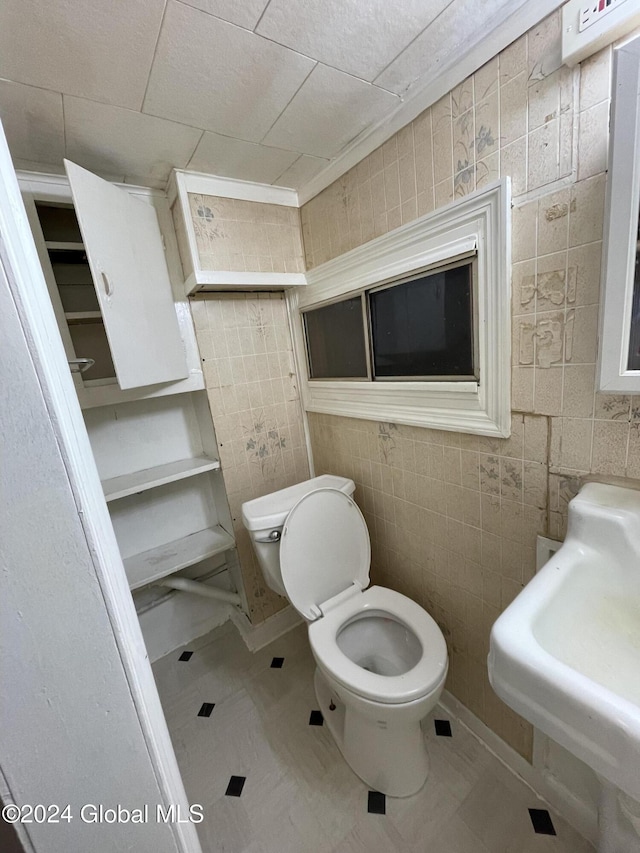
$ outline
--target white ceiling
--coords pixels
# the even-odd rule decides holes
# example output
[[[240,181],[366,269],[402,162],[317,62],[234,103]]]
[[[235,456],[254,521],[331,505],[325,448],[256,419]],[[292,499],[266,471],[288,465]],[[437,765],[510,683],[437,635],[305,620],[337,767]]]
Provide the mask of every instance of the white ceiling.
[[[452,85],[560,4],[557,0],[367,0],[110,0],[2,0],[0,7],[0,115],[17,167],[60,172],[64,156],[108,178],[163,187],[173,167],[299,189],[327,185],[357,157],[365,154],[416,114],[437,96],[437,79]]]

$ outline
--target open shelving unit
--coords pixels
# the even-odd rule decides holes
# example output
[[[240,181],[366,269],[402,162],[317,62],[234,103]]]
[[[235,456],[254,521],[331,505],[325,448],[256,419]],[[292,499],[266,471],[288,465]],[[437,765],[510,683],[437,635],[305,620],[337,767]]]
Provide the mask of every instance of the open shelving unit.
[[[84,415],[98,469],[131,589],[136,590],[235,548],[232,523],[218,459],[215,435],[205,392],[192,392],[129,402],[85,410]]]
[[[202,561],[207,558],[222,553],[235,547],[234,538],[218,524],[214,527],[199,531],[124,559],[124,564],[131,590],[135,590]]]
[[[220,466],[219,460],[204,456],[198,457],[179,460],[103,480],[102,484],[106,501],[109,502],[166,484],[210,471],[218,470]]]
[[[23,174],[20,180],[27,213],[87,429],[113,528],[138,614],[144,614],[153,645],[172,637],[178,644],[188,640],[192,618],[194,632],[218,617],[210,597],[200,598],[182,590],[153,586],[157,581],[180,572],[185,579],[237,591],[245,610],[246,606],[231,517],[192,319],[184,296],[182,272],[167,199],[157,192],[110,185],[72,163],[66,163],[69,180]]]

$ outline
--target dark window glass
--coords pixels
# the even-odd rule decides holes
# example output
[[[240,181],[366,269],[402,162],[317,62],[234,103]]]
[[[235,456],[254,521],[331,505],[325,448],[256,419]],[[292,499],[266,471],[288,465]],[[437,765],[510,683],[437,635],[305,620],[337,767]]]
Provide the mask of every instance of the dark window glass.
[[[471,263],[434,273],[369,294],[374,378],[394,377],[473,376],[472,267]]]
[[[308,311],[304,313],[309,360],[310,378],[367,378],[367,369],[361,296]]]

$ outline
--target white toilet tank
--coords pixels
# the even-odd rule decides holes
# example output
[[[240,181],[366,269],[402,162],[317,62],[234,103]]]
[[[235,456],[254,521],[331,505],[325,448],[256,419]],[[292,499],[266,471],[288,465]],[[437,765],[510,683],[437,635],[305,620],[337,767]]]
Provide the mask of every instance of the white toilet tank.
[[[355,490],[355,484],[352,479],[331,475],[322,475],[295,485],[244,503],[242,507],[242,520],[251,537],[253,546],[266,582],[269,587],[283,597],[287,597],[282,580],[280,565],[280,536],[286,517],[298,501],[308,493],[323,488],[332,488],[352,496]]]

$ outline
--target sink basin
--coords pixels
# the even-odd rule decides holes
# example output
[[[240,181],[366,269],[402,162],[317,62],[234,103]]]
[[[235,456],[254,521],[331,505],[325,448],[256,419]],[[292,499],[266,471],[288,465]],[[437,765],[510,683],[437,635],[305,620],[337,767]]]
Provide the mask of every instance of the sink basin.
[[[640,491],[590,482],[569,505],[569,526],[564,544],[496,621],[492,629],[488,665],[490,682],[499,697],[531,723],[593,768],[599,775],[634,799],[640,802]]]

